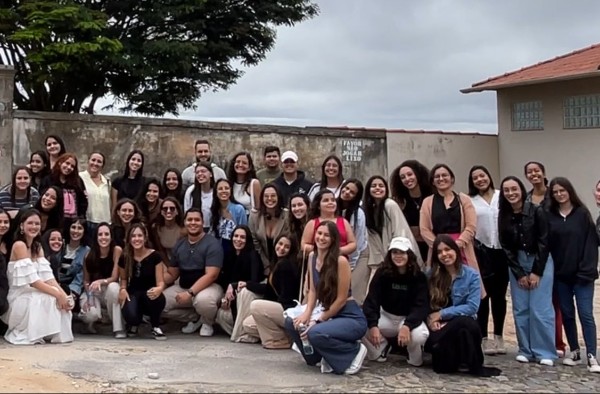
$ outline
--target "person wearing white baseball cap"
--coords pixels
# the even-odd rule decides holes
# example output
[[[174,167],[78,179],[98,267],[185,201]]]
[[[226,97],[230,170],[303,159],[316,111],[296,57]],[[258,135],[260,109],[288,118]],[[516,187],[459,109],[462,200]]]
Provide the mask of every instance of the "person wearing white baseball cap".
[[[273,181],[273,182],[281,192],[283,196],[284,205],[287,206],[289,202],[290,196],[296,193],[307,194],[313,184],[313,182],[306,178],[304,171],[298,170],[298,156],[295,152],[288,150],[281,155],[282,167],[282,174]]]
[[[414,366],[421,366],[423,362],[422,349],[429,335],[429,331],[425,323],[429,310],[429,296],[427,278],[420,268],[411,241],[404,237],[395,237],[391,241],[386,255],[382,264],[376,271],[370,284],[368,293],[363,305],[363,311],[367,319],[369,330],[362,342],[367,348],[367,359],[381,362],[386,361],[391,345],[390,340],[402,347],[406,346],[408,351],[408,363]]]

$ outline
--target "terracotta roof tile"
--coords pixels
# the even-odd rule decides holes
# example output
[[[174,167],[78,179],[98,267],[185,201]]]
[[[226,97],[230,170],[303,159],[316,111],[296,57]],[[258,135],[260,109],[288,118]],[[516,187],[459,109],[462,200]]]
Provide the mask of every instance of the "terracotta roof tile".
[[[487,90],[494,90],[505,87],[547,82],[552,80],[573,79],[580,77],[593,76],[597,73],[600,77],[600,44],[596,44],[591,46],[581,49],[529,66],[475,83],[470,88],[462,89],[461,92],[466,93]]]

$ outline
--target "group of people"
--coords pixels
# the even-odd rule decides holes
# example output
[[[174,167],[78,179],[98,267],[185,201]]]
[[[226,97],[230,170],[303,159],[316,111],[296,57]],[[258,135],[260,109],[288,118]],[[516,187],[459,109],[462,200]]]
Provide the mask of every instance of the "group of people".
[[[600,372],[596,357],[596,331],[593,313],[594,282],[598,277],[598,228],[568,179],[557,177],[548,183],[542,163],[527,162],[524,174],[533,187],[528,193],[519,177],[505,177],[497,191],[487,168],[474,165],[467,178],[468,194],[455,191],[455,175],[445,163],[429,169],[416,160],[407,160],[391,171],[389,180],[377,174],[365,181],[344,177],[342,161],[334,154],[323,159],[320,179],[312,183],[301,169],[298,154],[272,146],[264,147],[264,168],[257,171],[249,152],[236,152],[224,170],[213,162],[210,141],[195,141],[195,161],[185,169],[167,168],[160,179],[144,174],[145,153],[134,149],[126,158],[122,172],[110,181],[103,173],[105,154],[92,150],[82,171],[76,154],[69,153],[59,135],[46,136],[46,149],[32,153],[29,164],[15,168],[11,181],[0,192],[0,316],[6,327],[5,340],[14,344],[59,343],[73,341],[71,324],[74,315],[84,322],[88,333],[95,333],[98,322],[111,322],[115,339],[141,335],[146,323],[155,340],[167,339],[160,322],[165,318],[182,322],[182,333],[213,336],[216,325],[235,342],[261,343],[265,349],[296,349],[309,365],[319,366],[322,373],[357,374],[365,359],[385,361],[390,351],[406,348],[408,364],[421,367],[424,351],[431,354],[434,371],[442,373],[462,371],[479,376],[495,376],[501,371],[484,366],[484,355],[507,353],[502,334],[507,307],[506,294],[509,282],[518,342],[517,361],[553,365],[561,354],[565,365],[577,365],[585,359],[590,372]],[[580,318],[586,348],[583,356],[579,346],[575,310]],[[487,336],[490,310],[493,317],[493,337]],[[562,342],[563,326],[570,351]],[[596,198],[600,205],[600,182],[596,187]]]

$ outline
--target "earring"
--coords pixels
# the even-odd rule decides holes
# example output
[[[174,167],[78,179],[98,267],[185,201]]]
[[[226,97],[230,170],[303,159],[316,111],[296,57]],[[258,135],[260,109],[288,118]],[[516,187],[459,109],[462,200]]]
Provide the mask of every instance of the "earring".
[[[25,233],[24,232],[22,228],[21,227],[20,232],[21,235]]]

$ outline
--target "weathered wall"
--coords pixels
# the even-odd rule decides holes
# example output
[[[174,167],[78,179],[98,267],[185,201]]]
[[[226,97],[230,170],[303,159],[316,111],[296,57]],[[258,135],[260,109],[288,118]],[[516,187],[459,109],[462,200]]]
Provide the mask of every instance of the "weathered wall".
[[[15,70],[0,64],[0,185],[10,182],[11,176],[12,148],[13,144],[12,135],[13,122],[12,115],[14,83]]]
[[[519,176],[525,183],[526,187],[530,187],[524,176],[523,165],[530,160],[540,161],[545,165],[548,179],[558,176],[565,176],[571,180],[578,193],[592,212],[596,212],[593,191],[600,177],[600,157],[598,153],[600,148],[600,128],[578,129],[563,129],[563,100],[566,96],[590,94],[598,94],[600,90],[600,78],[553,83],[501,90],[497,93],[500,170],[502,176],[513,175]],[[511,116],[512,103],[531,100],[542,100],[544,117],[544,130],[534,131],[512,131]]]
[[[214,160],[224,168],[232,155],[243,149],[251,153],[257,167],[262,167],[262,151],[265,145],[278,145],[282,151],[293,150],[299,155],[300,167],[306,170],[312,179],[320,178],[320,168],[324,157],[333,152],[344,159],[344,175],[365,179],[371,175],[386,173],[386,148],[384,131],[356,131],[341,129],[236,124],[133,117],[75,115],[60,113],[14,111],[13,140],[13,165],[28,163],[30,152],[43,148],[45,135],[56,134],[64,139],[68,150],[77,154],[80,160],[80,169],[85,169],[88,154],[97,149],[107,155],[106,173],[111,174],[123,171],[125,158],[130,151],[137,148],[146,153],[145,174],[161,176],[166,168],[172,166],[183,169],[194,160],[194,140],[206,139],[211,142]]]
[[[457,190],[467,192],[467,186],[468,172],[473,165],[485,165],[492,175],[494,182],[499,183],[498,141],[496,135],[451,133],[443,132],[388,132],[387,136],[388,156],[387,164],[389,172],[393,171],[397,166],[405,160],[412,159],[418,160],[429,168],[438,163],[443,163],[449,166],[455,174],[456,180],[455,186]]]

